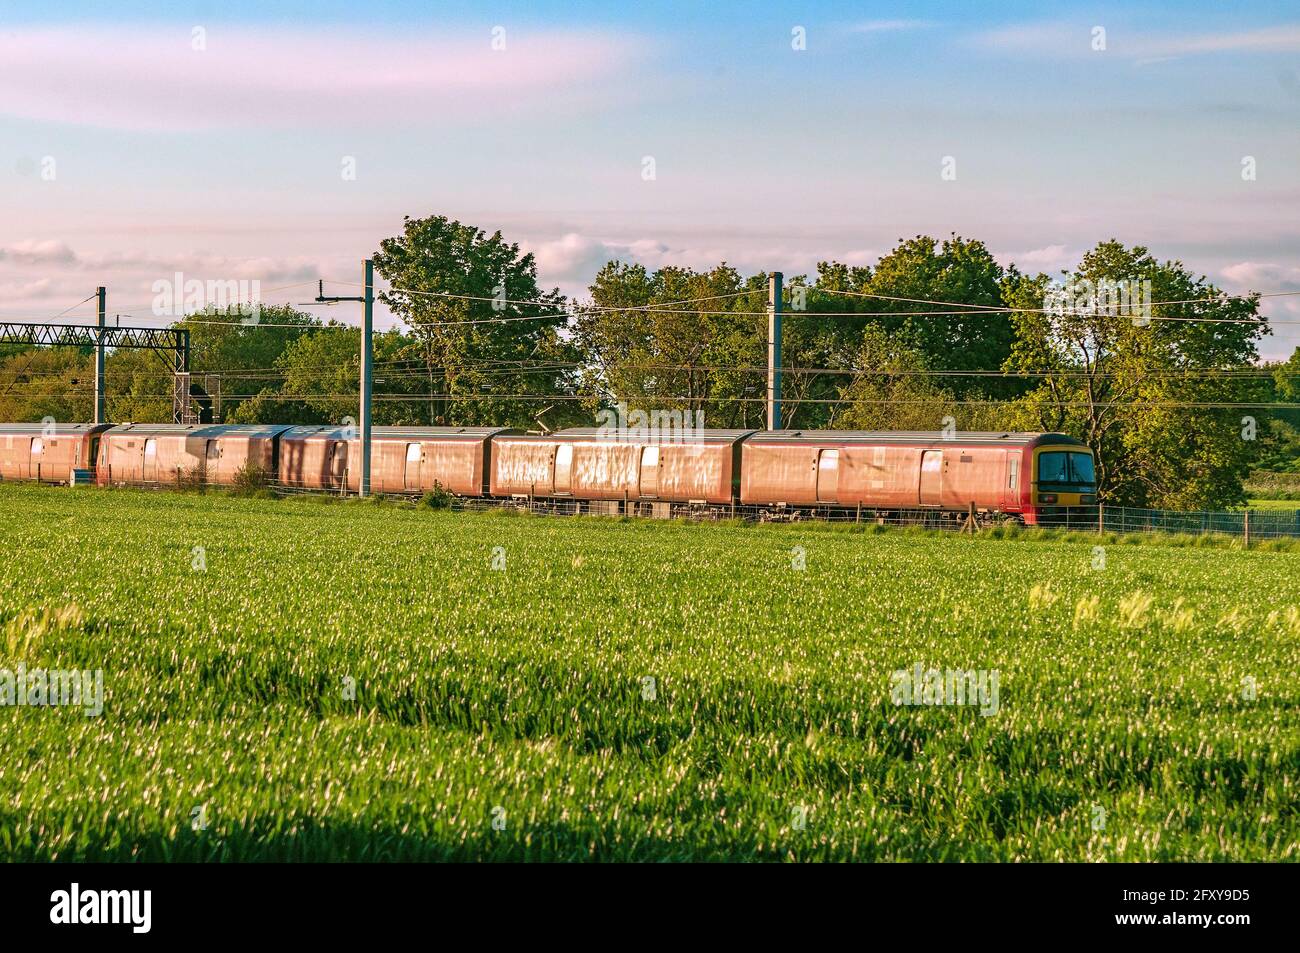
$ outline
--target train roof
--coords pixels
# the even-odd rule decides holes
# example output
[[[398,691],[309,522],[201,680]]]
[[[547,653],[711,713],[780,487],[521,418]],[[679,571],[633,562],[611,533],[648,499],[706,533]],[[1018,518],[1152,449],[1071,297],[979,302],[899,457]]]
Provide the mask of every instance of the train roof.
[[[177,435],[201,437],[211,439],[223,437],[241,437],[264,438],[274,437],[290,429],[289,425],[269,424],[228,425],[214,424],[181,424],[127,423],[113,426],[106,432],[110,435],[128,434],[150,436],[160,436]]]
[[[464,439],[481,440],[495,435],[514,434],[521,432],[510,428],[490,427],[385,426],[376,426],[371,428],[372,437],[393,437],[443,439]],[[359,428],[339,425],[305,425],[285,428],[284,439],[308,439],[316,437],[340,440],[359,437]]]
[[[101,432],[109,428],[108,424],[69,423],[2,423],[0,427],[0,434],[24,434],[41,435],[47,432],[48,427],[53,426],[55,435],[65,434]]]
[[[1050,432],[959,432],[946,439],[940,431],[925,431],[909,432],[899,431],[779,430],[756,432],[748,441],[756,444],[769,443],[831,443],[877,445],[943,445],[1025,447],[1052,443],[1086,446],[1083,442],[1066,434]]]
[[[546,436],[550,438],[561,437],[576,439],[621,439],[626,442],[644,439],[651,443],[656,437],[661,442],[679,443],[696,442],[734,442],[755,432],[751,429],[745,430],[691,428],[687,427],[659,429],[635,428],[574,427],[561,430]]]

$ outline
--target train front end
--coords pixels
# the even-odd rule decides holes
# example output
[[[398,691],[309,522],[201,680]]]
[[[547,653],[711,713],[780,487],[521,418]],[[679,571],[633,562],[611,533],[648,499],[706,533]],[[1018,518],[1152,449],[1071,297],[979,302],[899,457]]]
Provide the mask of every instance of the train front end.
[[[1033,479],[1031,483],[1029,505],[1026,511],[1026,522],[1032,525],[1065,527],[1095,527],[1097,520],[1097,481],[1093,452],[1084,444],[1069,437],[1046,434],[1043,442],[1030,448]]]

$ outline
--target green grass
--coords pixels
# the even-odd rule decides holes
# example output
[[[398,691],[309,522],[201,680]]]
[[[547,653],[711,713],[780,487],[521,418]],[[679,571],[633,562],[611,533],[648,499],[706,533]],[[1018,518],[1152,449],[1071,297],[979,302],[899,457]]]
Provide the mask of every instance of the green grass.
[[[505,859],[1216,860],[1296,859],[1300,850],[1300,553],[1107,544],[1101,570],[1091,541],[969,538],[918,533],[467,514],[388,505],[15,486],[0,484],[0,667],[103,668],[107,702],[99,718],[68,708],[0,707],[0,858],[23,860]],[[915,665],[998,670],[1000,711],[891,704],[891,673]],[[505,571],[491,569],[494,546],[505,551]],[[191,816],[204,804],[207,827],[195,831]],[[201,545],[207,570],[191,569]]]
[[[1249,499],[1247,508],[1255,510],[1266,510],[1291,511],[1300,510],[1300,494],[1294,499]]]

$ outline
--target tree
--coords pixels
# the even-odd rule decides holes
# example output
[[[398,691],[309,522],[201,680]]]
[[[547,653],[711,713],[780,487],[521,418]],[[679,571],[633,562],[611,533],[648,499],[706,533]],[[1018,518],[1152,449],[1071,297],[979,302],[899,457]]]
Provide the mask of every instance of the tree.
[[[240,406],[253,395],[260,396],[265,389],[275,390],[278,377],[277,363],[291,344],[322,326],[320,319],[288,305],[261,306],[255,320],[244,307],[235,306],[222,310],[210,310],[188,316],[177,322],[175,327],[189,329],[191,337],[191,369],[197,385],[219,387],[222,412],[217,421],[252,422],[298,422],[296,414],[293,420],[265,419],[261,416],[269,409],[264,402],[241,413]],[[207,381],[207,375],[215,375],[220,384]]]
[[[755,314],[765,278],[745,279],[725,262],[706,272],[670,266],[649,273],[644,266],[611,261],[601,269],[590,287],[591,304],[578,309],[573,338],[584,359],[581,387],[591,409],[602,403],[625,402],[631,409],[682,411],[693,421],[702,412],[709,427],[744,426],[748,418],[762,417],[751,405],[762,379],[755,366],[761,359]]]
[[[534,256],[520,253],[518,245],[505,242],[499,231],[488,236],[482,230],[439,216],[420,219],[405,218],[402,235],[384,240],[374,259],[376,270],[392,286],[378,297],[411,327],[412,336],[400,356],[422,362],[427,390],[424,422],[451,425],[535,426],[535,416],[551,402],[561,405],[547,418],[553,422],[575,413],[577,408],[563,406],[574,393],[576,353],[559,333],[567,323],[565,298],[555,289],[545,292],[538,286]]]
[[[240,422],[314,423],[342,424],[345,420],[358,421],[360,410],[360,332],[354,327],[334,323],[292,340],[275,362],[283,379],[278,387],[263,389],[249,407],[240,407],[235,419]],[[409,351],[411,340],[396,330],[373,335],[372,343],[374,378],[372,382],[372,421],[377,425],[421,425],[426,408],[423,375],[414,372],[401,356]]]
[[[10,355],[0,359],[0,420],[35,422],[49,416],[60,422],[88,420],[93,412],[93,358],[86,349],[67,347],[12,349]]]
[[[919,349],[909,346],[898,337],[887,334],[882,328],[873,326],[863,332],[859,351],[855,358],[857,370],[849,383],[842,388],[843,407],[833,420],[834,426],[844,429],[939,431],[945,416],[955,416],[954,396],[929,374],[924,355]]]
[[[867,274],[858,273],[857,289],[877,297],[856,298],[856,311],[887,312],[869,321],[892,335],[900,334],[922,355],[927,366],[938,371],[996,370],[1009,355],[1015,335],[1009,316],[1003,312],[968,310],[954,305],[996,308],[1004,306],[1002,291],[1004,271],[982,242],[953,235],[940,244],[927,235],[903,240]],[[1018,389],[1014,382],[952,376],[946,386],[958,397],[975,397],[987,393],[1005,397],[1013,395]],[[826,279],[852,278],[853,273],[839,268],[825,270]],[[947,315],[925,312],[954,312]]]
[[[1127,248],[1113,239],[1090,250],[1065,282],[1053,286],[1045,276],[1010,275],[1004,287],[1017,337],[1005,369],[1036,374],[1040,383],[1017,403],[1016,422],[1027,429],[1064,430],[1082,437],[1096,453],[1101,499],[1116,504],[1170,508],[1212,508],[1233,505],[1243,500],[1241,481],[1258,446],[1246,434],[1243,411],[1220,405],[1260,399],[1259,381],[1221,373],[1251,368],[1257,355],[1256,341],[1269,329],[1257,312],[1257,297],[1228,299],[1203,277],[1197,279],[1177,261],[1158,263],[1144,247]],[[1145,307],[1145,302],[1180,302]]]

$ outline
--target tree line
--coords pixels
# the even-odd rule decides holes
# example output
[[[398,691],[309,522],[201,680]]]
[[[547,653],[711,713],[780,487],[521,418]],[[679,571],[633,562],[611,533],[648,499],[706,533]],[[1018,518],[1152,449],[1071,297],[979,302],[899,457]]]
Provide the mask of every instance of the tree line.
[[[1253,467],[1288,469],[1300,462],[1300,414],[1274,405],[1298,401],[1300,350],[1285,364],[1260,365],[1258,345],[1270,331],[1256,296],[1232,298],[1176,261],[1160,261],[1145,248],[1105,240],[1086,253],[1072,271],[1053,277],[1001,266],[981,241],[954,236],[904,238],[872,268],[822,261],[813,275],[787,276],[783,304],[783,427],[796,429],[1062,431],[1084,439],[1097,454],[1102,499],[1113,504],[1177,509],[1218,508],[1244,503],[1242,480]],[[401,321],[401,328],[374,335],[374,422],[379,425],[497,425],[537,430],[592,423],[600,409],[623,403],[633,409],[701,414],[708,428],[759,428],[765,425],[768,274],[744,274],[724,262],[708,270],[609,261],[579,302],[540,286],[535,259],[497,233],[436,216],[405,219],[401,233],[383,241],[373,261],[388,288],[379,298]],[[330,423],[357,415],[359,335],[354,326],[285,306],[262,306],[255,324],[238,313],[207,311],[175,322],[191,331],[193,381],[209,390],[223,423]],[[93,411],[93,355],[88,350],[0,348],[0,420],[87,420]],[[150,352],[120,350],[107,355],[108,414],[115,421],[166,421],[171,417],[172,381],[164,365]],[[1110,293],[1116,288],[1134,291],[1119,309]]]

